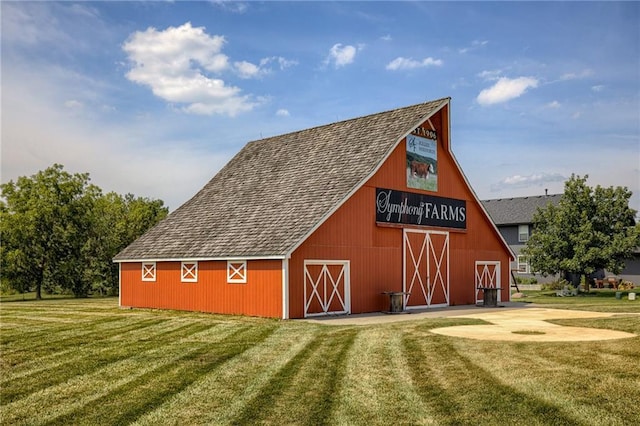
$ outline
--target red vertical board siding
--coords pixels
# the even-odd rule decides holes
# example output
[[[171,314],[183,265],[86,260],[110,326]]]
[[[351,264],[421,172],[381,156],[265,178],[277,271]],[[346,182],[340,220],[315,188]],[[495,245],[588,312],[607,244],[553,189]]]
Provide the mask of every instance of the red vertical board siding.
[[[359,313],[379,311],[387,308],[388,299],[382,291],[402,291],[403,259],[403,228],[377,226],[375,219],[375,191],[377,187],[466,200],[467,214],[467,227],[465,231],[450,230],[449,255],[449,265],[450,305],[475,304],[475,261],[501,261],[501,301],[509,300],[509,255],[497,232],[484,214],[449,152],[448,107],[444,107],[430,119],[438,134],[438,191],[434,193],[406,187],[406,145],[403,140],[375,174],[293,252],[289,265],[289,309],[291,318],[304,317],[304,268],[303,263],[305,259],[331,260],[350,260],[351,313]],[[431,229],[428,227],[414,227],[418,229]],[[430,128],[428,123],[422,127]]]
[[[237,314],[278,318],[282,316],[282,260],[248,260],[247,265],[247,283],[227,283],[227,261],[198,261],[198,282],[181,282],[181,262],[156,262],[156,282],[141,281],[141,262],[121,263],[121,305],[129,307],[175,309],[230,314]]]

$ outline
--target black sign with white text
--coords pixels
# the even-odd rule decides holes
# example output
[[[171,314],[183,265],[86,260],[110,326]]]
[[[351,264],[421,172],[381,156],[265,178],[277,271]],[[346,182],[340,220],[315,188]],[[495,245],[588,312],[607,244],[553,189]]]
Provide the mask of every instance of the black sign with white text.
[[[376,188],[376,221],[382,223],[419,225],[424,226],[432,226],[461,229],[466,229],[466,200],[461,200],[386,189]]]

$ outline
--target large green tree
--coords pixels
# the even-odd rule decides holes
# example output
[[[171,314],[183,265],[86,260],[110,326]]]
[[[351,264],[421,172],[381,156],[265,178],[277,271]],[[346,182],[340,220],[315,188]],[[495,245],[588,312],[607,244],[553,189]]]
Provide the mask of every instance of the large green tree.
[[[112,262],[113,257],[121,250],[127,246],[167,215],[168,210],[164,205],[163,201],[134,196],[133,194],[120,195],[111,191],[98,199],[91,214],[91,221],[93,225],[90,235],[85,244],[85,249],[87,260],[86,277],[91,283],[92,291],[104,294],[115,294],[118,289],[118,266]]]
[[[8,280],[12,287],[25,291],[35,289],[37,299],[41,299],[42,289],[54,292],[59,285],[81,292],[81,272],[76,261],[82,251],[82,242],[89,226],[86,222],[85,217],[99,193],[99,188],[89,184],[88,174],[71,174],[63,170],[63,165],[54,165],[29,177],[19,177],[16,182],[12,181],[1,185],[2,193],[0,229],[2,244],[2,274]]]
[[[85,173],[70,174],[64,170],[62,165],[54,165],[29,177],[21,177],[0,186],[3,198],[0,202],[0,260],[3,279],[13,288],[22,292],[35,290],[37,299],[42,298],[42,291],[52,292],[69,291],[80,298],[92,292],[113,293],[117,291],[117,266],[112,263],[113,256],[152,226],[167,215],[167,210],[162,201],[136,197],[130,194],[123,196],[114,193],[102,194],[100,188],[89,183],[89,175]]]
[[[588,176],[582,177],[574,175],[565,183],[564,193],[557,206],[550,204],[536,212],[533,219],[533,233],[522,253],[528,257],[532,270],[544,274],[571,274],[585,276],[585,287],[588,292],[589,275],[600,269],[606,269],[616,274],[622,270],[625,259],[632,257],[633,251],[640,246],[640,225],[636,224],[634,219],[635,211],[629,207],[629,200],[632,194],[626,187],[591,187],[586,184]]]

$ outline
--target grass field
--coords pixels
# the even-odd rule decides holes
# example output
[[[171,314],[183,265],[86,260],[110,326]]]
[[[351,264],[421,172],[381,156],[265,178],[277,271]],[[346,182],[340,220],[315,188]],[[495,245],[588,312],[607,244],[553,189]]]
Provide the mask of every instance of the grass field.
[[[512,343],[470,340],[436,335],[429,332],[433,327],[482,323],[478,320],[432,319],[368,326],[328,326],[296,321],[283,321],[168,311],[118,309],[116,299],[58,300],[1,303],[0,349],[1,424],[93,425],[112,424],[202,424],[339,425],[424,424],[625,425],[640,424],[640,338],[591,343]],[[610,328],[640,334],[640,316],[603,319],[562,321],[566,325]]]
[[[630,301],[628,298],[629,291],[621,291],[621,299],[616,299],[616,290],[602,289],[593,289],[588,293],[581,292],[578,296],[562,297],[556,296],[555,291],[522,291],[527,297],[517,300],[526,303],[542,304],[552,308],[565,309],[576,309],[603,312],[617,312],[640,313],[640,289],[631,290],[636,293],[636,300]]]

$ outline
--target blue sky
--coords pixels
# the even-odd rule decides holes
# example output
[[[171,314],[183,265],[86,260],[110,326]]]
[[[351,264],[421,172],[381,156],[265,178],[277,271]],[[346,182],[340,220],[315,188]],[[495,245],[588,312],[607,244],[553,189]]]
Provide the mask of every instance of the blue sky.
[[[248,141],[450,96],[453,151],[479,198],[488,199],[562,192],[564,182],[572,173],[589,176],[589,185],[626,186],[634,192],[632,207],[640,210],[640,3],[632,2],[162,2],[1,2],[2,60],[2,182],[32,174],[57,162],[72,172],[89,172],[94,182],[105,190],[163,199],[173,210],[189,199]]]

